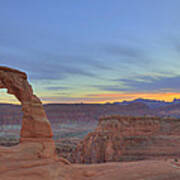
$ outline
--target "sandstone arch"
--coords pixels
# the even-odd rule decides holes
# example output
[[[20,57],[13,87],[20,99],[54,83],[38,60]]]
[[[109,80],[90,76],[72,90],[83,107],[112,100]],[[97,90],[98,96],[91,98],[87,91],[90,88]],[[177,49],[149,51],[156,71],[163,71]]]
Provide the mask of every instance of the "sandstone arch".
[[[52,132],[51,127],[44,110],[41,102],[38,97],[34,96],[31,85],[27,82],[27,75],[23,72],[9,68],[0,66],[0,88],[6,88],[8,93],[15,95],[17,99],[21,102],[22,106],[22,110],[24,114],[22,123],[20,144],[12,147],[0,147],[0,180],[14,180],[18,179],[29,180],[31,179],[36,180],[42,179],[46,180],[73,179],[81,179],[82,176],[85,176],[76,168],[72,168],[69,162],[62,158],[58,158],[54,141],[52,138]]]
[[[33,91],[31,86],[28,82],[26,73],[17,70],[6,67],[0,66],[0,88],[5,88],[7,89],[7,93],[12,94],[21,102],[23,114],[23,118],[21,132],[20,137],[21,135],[21,139],[26,138],[51,138],[53,134],[52,135],[52,130],[50,124],[48,120],[45,112],[42,106],[42,104],[38,97],[33,94]]]

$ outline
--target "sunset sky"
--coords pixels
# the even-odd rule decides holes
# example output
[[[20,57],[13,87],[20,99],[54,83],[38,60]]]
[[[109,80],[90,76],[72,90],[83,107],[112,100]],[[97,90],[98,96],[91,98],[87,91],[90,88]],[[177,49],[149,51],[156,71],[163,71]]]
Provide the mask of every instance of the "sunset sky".
[[[180,98],[180,0],[93,0],[33,0],[29,1],[21,0],[6,0],[0,2],[0,65],[19,69],[26,72],[33,87],[37,95],[41,98],[44,103],[95,103],[110,102],[135,99],[141,97],[141,98],[156,99],[170,101],[174,98]],[[4,90],[0,90],[0,102],[16,102],[14,97],[6,94]]]

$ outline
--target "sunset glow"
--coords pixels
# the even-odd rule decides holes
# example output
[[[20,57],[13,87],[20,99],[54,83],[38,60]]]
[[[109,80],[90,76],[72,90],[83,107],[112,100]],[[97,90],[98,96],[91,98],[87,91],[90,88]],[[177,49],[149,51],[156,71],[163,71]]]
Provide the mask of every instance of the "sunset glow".
[[[7,0],[1,3],[0,10],[0,65],[14,68],[26,72],[36,94],[42,99],[43,103],[97,103],[112,102],[142,98],[171,101],[175,98],[180,98],[180,29],[180,13],[179,9],[180,5],[180,1],[143,1],[120,1],[116,0],[108,1],[104,1],[100,0],[95,3],[89,0],[85,1],[81,0],[77,2],[59,1],[55,0],[54,3],[40,0],[35,3],[22,1],[13,1]],[[0,102],[17,103],[18,101],[13,97],[1,91]]]

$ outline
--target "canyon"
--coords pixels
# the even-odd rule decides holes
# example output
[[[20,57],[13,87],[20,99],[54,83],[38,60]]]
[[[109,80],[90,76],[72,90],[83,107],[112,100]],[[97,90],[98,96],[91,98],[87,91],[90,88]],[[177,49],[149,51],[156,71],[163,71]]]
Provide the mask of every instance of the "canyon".
[[[42,105],[47,115],[48,120],[50,121],[53,134],[53,138],[55,142],[56,146],[56,150],[58,155],[67,159],[72,162],[74,162],[71,155],[77,146],[88,133],[94,132],[98,124],[100,118],[105,116],[122,116],[145,117],[150,117],[155,116],[159,118],[166,119],[173,117],[170,119],[174,119],[179,117],[180,108],[179,104],[169,104],[165,106],[157,108],[151,108],[141,102],[134,102],[125,105],[119,104],[48,104]],[[19,142],[23,113],[20,105],[4,104],[0,104],[0,143],[2,145],[9,146],[18,144]],[[139,156],[132,156],[127,155],[126,158],[121,156],[120,160],[127,160],[129,157],[129,160],[142,159],[148,159],[144,154],[140,155],[139,151]],[[167,137],[157,139],[157,136],[154,141],[151,136],[152,142],[156,141],[159,142],[163,141],[163,138],[174,138],[174,142],[175,141],[179,142],[178,137],[174,137],[167,135]],[[166,123],[168,127],[164,126],[165,131],[170,125]],[[143,141],[143,138],[139,137],[139,141]],[[176,152],[174,156],[178,155]],[[174,125],[175,120],[173,120]],[[130,143],[131,141],[129,136]],[[128,137],[125,138],[128,139]]]

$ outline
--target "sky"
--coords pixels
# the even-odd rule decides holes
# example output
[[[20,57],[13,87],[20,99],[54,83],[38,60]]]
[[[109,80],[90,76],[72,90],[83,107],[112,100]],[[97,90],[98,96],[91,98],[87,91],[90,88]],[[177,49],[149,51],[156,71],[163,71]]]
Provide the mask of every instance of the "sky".
[[[0,65],[15,68],[26,72],[34,90],[44,103],[98,103],[111,102],[144,98],[170,101],[176,98],[180,98],[180,10],[180,0],[90,0],[37,0],[26,1],[24,0],[0,0]],[[17,101],[12,95],[8,95],[3,88],[0,92],[0,102],[6,102],[17,103]]]

